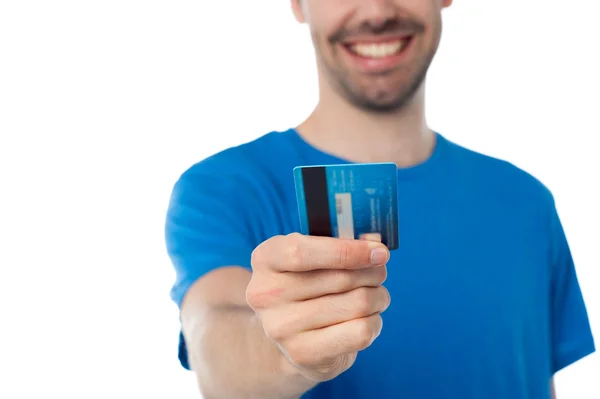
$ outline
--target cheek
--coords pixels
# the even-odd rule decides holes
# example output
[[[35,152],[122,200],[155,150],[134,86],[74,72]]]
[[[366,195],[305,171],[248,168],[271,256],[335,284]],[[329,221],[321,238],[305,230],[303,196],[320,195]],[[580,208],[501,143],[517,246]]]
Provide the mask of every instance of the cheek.
[[[318,57],[325,61],[328,65],[334,57],[335,59],[337,50],[329,43],[328,36],[320,32],[312,31],[312,40]]]
[[[343,63],[343,56],[342,52],[345,51],[338,43],[332,43],[329,41],[330,33],[326,34],[319,32],[314,32],[312,38],[317,55],[326,66],[330,69],[338,69]]]
[[[396,6],[400,13],[407,17],[416,19],[428,26],[438,19],[440,15],[445,1],[443,0],[394,0]]]
[[[356,2],[360,4],[363,0],[299,0],[303,5],[304,15],[306,23],[311,27],[311,30],[326,39],[335,33],[346,24],[356,9]]]

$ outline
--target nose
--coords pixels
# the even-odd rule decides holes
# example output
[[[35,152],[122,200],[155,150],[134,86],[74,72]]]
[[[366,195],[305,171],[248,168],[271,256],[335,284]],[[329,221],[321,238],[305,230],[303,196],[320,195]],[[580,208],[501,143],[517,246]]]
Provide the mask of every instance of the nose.
[[[394,4],[393,0],[360,0],[361,7],[360,8],[360,16],[362,20],[367,21],[374,27],[378,27],[383,25],[396,17],[397,10]]]

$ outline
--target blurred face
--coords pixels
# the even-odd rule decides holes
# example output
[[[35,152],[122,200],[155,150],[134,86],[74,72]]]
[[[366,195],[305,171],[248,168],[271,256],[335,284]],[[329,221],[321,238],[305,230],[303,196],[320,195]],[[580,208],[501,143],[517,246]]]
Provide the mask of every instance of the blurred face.
[[[371,111],[384,112],[398,110],[411,100],[422,84],[440,41],[442,25],[441,10],[451,4],[451,0],[291,0],[298,20],[309,25],[321,72],[335,90],[355,106]]]

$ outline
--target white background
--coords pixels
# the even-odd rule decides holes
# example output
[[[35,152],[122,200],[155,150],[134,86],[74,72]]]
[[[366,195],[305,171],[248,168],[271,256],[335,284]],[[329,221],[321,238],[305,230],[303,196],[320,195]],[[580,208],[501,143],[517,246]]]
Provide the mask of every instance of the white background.
[[[293,21],[287,0],[240,1],[64,0],[47,1],[5,0],[0,2],[0,397],[8,399],[45,397],[76,398],[197,398],[194,379],[177,364],[178,315],[167,294],[175,277],[164,249],[163,220],[172,185],[183,169],[217,150],[298,124],[314,106],[317,93],[312,47],[306,29]],[[600,81],[598,3],[591,0],[458,0],[445,14],[445,30],[441,48],[431,70],[428,88],[428,117],[432,127],[460,144],[512,161],[540,178],[555,194],[577,265],[595,336],[600,342],[600,255],[598,250],[600,218],[600,158],[597,145]],[[600,358],[595,354],[558,374],[558,399],[600,399]]]

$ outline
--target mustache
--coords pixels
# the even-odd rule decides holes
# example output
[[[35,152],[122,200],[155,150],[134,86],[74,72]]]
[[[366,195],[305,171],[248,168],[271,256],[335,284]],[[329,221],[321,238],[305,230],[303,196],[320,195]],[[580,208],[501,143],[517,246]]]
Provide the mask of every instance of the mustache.
[[[423,33],[426,29],[425,24],[413,19],[405,19],[395,18],[386,20],[378,24],[374,24],[370,21],[366,21],[360,24],[357,28],[353,29],[341,28],[329,37],[329,41],[332,45],[337,42],[342,42],[347,41],[353,37],[364,35],[382,35],[387,34],[391,35],[398,34],[403,34],[407,32],[416,33]]]

